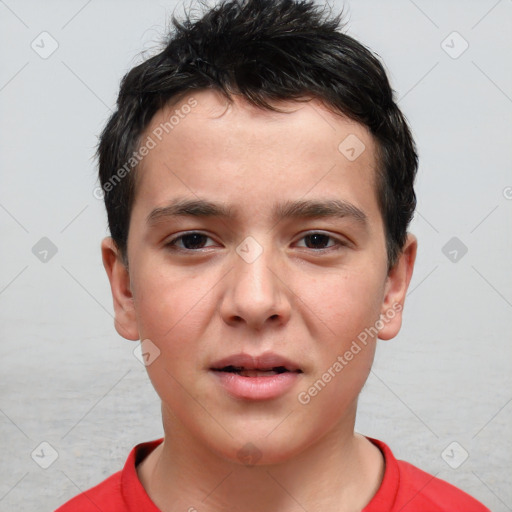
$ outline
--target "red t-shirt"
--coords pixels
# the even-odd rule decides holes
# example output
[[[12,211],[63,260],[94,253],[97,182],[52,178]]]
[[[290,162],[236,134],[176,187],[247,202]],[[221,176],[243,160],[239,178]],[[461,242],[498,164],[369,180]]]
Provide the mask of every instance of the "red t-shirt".
[[[380,488],[362,512],[491,512],[485,506],[464,492],[448,483],[429,474],[404,461],[397,461],[388,446],[383,442],[369,438],[383,453],[385,461],[385,472]],[[138,478],[136,467],[147,455],[161,443],[162,439],[136,445],[130,453],[123,470],[114,474],[98,485],[72,499],[54,512],[160,512],[145,491]]]

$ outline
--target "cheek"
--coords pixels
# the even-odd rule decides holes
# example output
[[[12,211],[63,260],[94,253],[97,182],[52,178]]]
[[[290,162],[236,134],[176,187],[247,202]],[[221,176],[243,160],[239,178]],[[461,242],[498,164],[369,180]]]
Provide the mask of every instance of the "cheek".
[[[209,284],[207,274],[201,275],[180,271],[170,268],[163,271],[158,271],[158,265],[149,265],[136,276],[134,300],[137,313],[140,335],[150,339],[162,346],[181,338],[186,331],[189,338],[193,337],[193,333],[202,327],[200,318],[207,314],[208,302],[209,297],[207,291],[212,288],[215,283]]]
[[[331,348],[342,350],[344,345],[354,339],[365,329],[375,324],[379,317],[382,300],[383,289],[377,275],[370,270],[366,271],[359,271],[331,273],[300,288],[296,294],[300,297],[304,314],[309,310],[311,321],[319,330],[316,334],[324,340],[330,340]]]
[[[203,336],[205,321],[211,314],[211,308],[204,288],[197,285],[192,277],[177,274],[167,275],[153,271],[147,273],[147,279],[141,278],[136,306],[141,340],[148,339],[158,348],[158,356],[146,369],[153,386],[163,402],[172,405],[172,409],[181,410],[192,406],[187,390],[192,389],[190,379],[197,372],[198,355],[201,351],[198,342]]]
[[[311,432],[312,437],[318,438],[340,425],[349,422],[354,421],[358,397],[369,375],[375,352],[375,343],[371,341],[365,345],[359,342],[344,347],[348,350],[333,350],[325,360],[325,364],[308,379],[304,382],[297,397],[301,423],[305,429]]]
[[[325,282],[323,287],[317,282],[314,287],[304,288],[301,299],[307,307],[303,308],[304,315],[308,314],[312,323],[316,328],[314,349],[317,355],[312,371],[301,387],[302,400],[298,400],[310,415],[322,414],[327,422],[335,422],[357,397],[369,374],[375,353],[376,341],[375,323],[379,319],[382,290],[375,275],[368,271],[364,277],[359,273],[346,274],[342,276],[333,274]],[[309,310],[314,313],[305,313]]]
[[[175,270],[170,268],[158,271],[156,265],[147,265],[145,273],[141,271],[137,279],[136,309],[141,340],[149,339],[159,350],[158,356],[146,369],[156,391],[164,402],[173,404],[180,409],[191,404],[186,390],[195,387],[191,379],[200,368],[202,348],[201,341],[206,339],[204,334],[211,320],[216,304],[210,291],[218,280],[213,275],[211,283],[206,272],[201,275]]]

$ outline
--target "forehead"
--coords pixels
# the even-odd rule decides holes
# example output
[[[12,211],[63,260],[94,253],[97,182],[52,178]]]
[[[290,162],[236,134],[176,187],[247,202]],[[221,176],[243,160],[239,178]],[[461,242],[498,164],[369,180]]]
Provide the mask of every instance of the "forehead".
[[[137,189],[134,208],[147,215],[157,207],[162,207],[178,197],[201,198],[221,202],[233,207],[238,216],[263,218],[263,214],[275,214],[279,201],[288,202],[298,199],[318,199],[322,197],[347,202],[370,216],[380,213],[376,210],[376,150],[373,138],[366,127],[332,112],[314,98],[306,102],[284,101],[274,103],[282,112],[261,109],[236,96],[230,103],[218,91],[195,91],[157,112],[142,137],[142,143],[152,147],[137,168]]]

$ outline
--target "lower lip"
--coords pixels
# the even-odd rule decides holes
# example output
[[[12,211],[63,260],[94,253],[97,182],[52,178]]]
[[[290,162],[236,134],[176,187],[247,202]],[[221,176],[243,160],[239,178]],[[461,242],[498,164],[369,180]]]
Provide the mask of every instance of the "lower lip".
[[[255,377],[246,377],[233,373],[218,371],[212,371],[215,376],[228,393],[237,398],[252,400],[267,400],[279,397],[291,389],[297,381],[300,374],[296,372],[286,372],[269,376]]]

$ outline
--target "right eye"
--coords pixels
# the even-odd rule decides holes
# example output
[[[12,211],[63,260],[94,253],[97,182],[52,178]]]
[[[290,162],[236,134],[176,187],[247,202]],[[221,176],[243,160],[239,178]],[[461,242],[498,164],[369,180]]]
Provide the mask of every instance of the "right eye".
[[[170,247],[172,251],[173,250],[178,250],[184,252],[194,252],[198,250],[198,249],[202,249],[206,240],[211,238],[204,234],[199,232],[190,232],[178,236],[172,239],[167,243],[166,242],[166,247]],[[179,245],[181,242],[181,246]]]

